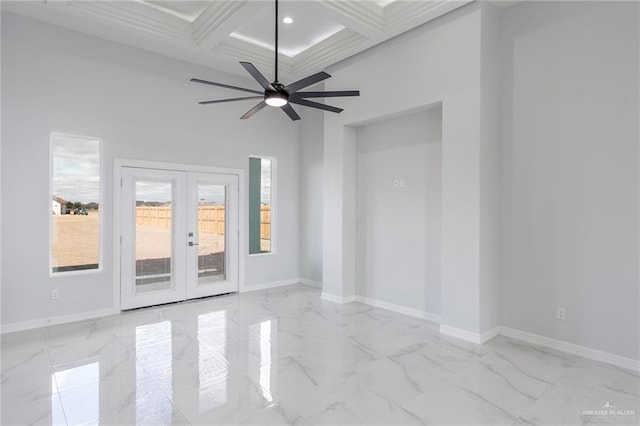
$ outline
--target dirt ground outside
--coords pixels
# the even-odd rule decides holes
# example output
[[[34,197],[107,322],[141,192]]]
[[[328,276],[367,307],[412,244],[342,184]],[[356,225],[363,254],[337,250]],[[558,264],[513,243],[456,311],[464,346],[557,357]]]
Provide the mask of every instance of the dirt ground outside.
[[[88,215],[57,215],[53,216],[53,247],[52,260],[54,268],[62,268],[76,266],[93,265],[97,265],[99,261],[99,212],[96,210],[90,210]]]
[[[84,267],[88,265],[97,265],[99,261],[99,211],[91,210],[88,215],[53,215],[53,268],[61,268]],[[165,229],[140,225],[136,225],[136,260],[163,259],[169,258],[171,254],[171,233],[169,229]],[[201,233],[199,240],[198,255],[199,259],[203,259],[215,253],[224,252],[224,235],[209,233]],[[270,245],[270,240],[261,240],[262,250],[268,249]]]

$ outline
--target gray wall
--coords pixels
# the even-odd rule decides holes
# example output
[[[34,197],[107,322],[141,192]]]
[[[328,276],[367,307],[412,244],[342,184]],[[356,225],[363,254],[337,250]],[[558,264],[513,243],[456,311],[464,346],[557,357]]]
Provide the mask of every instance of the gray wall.
[[[442,126],[442,108],[437,107],[357,127],[357,208],[356,291],[358,295],[440,316],[441,208]],[[404,187],[394,187],[394,181],[404,179]]]
[[[113,218],[113,158],[127,158],[248,169],[248,155],[277,156],[278,194],[277,206],[278,240],[277,254],[252,257],[245,254],[246,286],[298,278],[299,271],[299,124],[291,122],[281,111],[267,108],[249,120],[238,119],[252,104],[243,102],[218,106],[199,106],[196,101],[233,96],[236,92],[190,83],[189,78],[196,77],[246,86],[254,82],[23,18],[2,13],[2,142],[2,244],[5,249],[2,260],[2,324],[108,309],[113,305],[113,287],[119,283],[113,274]],[[104,264],[102,273],[49,278],[49,251],[48,234],[50,215],[49,172],[49,133],[56,131],[104,138],[103,175]],[[52,301],[49,295],[54,287],[60,290],[60,299]]]
[[[606,2],[541,2],[520,4],[504,11],[503,174],[502,325],[633,358],[640,358],[638,246],[639,219],[638,200],[638,4]],[[566,307],[566,321],[555,320],[556,307]]]

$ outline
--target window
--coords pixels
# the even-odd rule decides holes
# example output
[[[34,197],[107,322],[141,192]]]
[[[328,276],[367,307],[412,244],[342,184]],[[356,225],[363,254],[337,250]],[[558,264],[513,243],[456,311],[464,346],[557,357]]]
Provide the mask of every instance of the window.
[[[51,273],[99,269],[101,256],[100,249],[100,220],[101,182],[101,139],[57,134],[51,135],[51,212]]]
[[[250,157],[249,180],[249,254],[272,253],[274,249],[274,229],[273,220],[274,216],[275,186],[275,159],[271,158]]]

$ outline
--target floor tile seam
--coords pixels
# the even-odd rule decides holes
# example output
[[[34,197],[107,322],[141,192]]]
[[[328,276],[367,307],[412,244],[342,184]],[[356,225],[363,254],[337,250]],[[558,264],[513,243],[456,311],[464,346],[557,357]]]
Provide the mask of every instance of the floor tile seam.
[[[331,381],[347,377],[357,376],[361,376],[356,369],[365,366],[367,366],[375,362],[380,360],[380,358],[368,361],[364,364],[358,363],[356,367],[340,373],[333,374],[326,376],[319,380],[313,379],[311,376],[310,379],[316,388],[317,387],[323,385]],[[305,369],[305,370],[310,368],[309,366],[296,359],[295,361],[301,364]]]
[[[101,337],[95,337],[88,339],[81,339],[77,338],[67,339],[57,341],[54,339],[47,339],[45,343],[47,351],[63,349],[70,346],[77,346],[91,344],[100,344],[100,346],[104,346],[110,343],[115,342],[122,345],[126,349],[128,349],[120,339],[119,341],[119,337],[116,333],[112,333]]]
[[[418,346],[420,347],[413,352],[419,352],[422,348],[427,347],[431,348],[437,352],[435,353],[440,353],[444,355],[449,355],[459,361],[461,353],[461,355],[466,362],[473,362],[484,357],[487,353],[481,355],[471,351],[459,347],[455,345],[450,346],[448,345],[433,345],[428,342],[423,343]],[[408,346],[408,348],[412,346]]]
[[[6,405],[3,401],[2,406],[3,410],[20,408],[20,407],[29,405],[39,403],[45,400],[49,401],[49,405],[50,407],[52,398],[57,397],[63,412],[65,424],[68,424],[66,414],[62,400],[62,398],[58,390],[57,383],[56,384],[56,392],[46,396],[25,402],[15,404]],[[52,380],[56,380],[55,379],[52,375]]]
[[[229,381],[229,377],[222,378],[203,383],[198,380],[198,384],[196,386],[183,389],[179,392],[173,392],[173,386],[170,387],[172,391],[170,396],[167,392],[164,392],[164,390],[152,377],[155,383],[163,392],[171,402],[175,405],[175,400],[176,396],[189,393],[193,393],[193,391],[202,389],[221,384]],[[234,368],[234,373],[238,375],[237,377],[241,377],[256,386],[272,395],[272,392],[268,389],[264,388],[260,383],[255,380],[245,372],[237,368]]]
[[[24,364],[28,362],[21,362],[15,365],[8,367],[4,365],[0,373],[0,381],[5,380],[12,376],[16,376],[20,377],[22,376],[32,374],[35,367],[32,367],[26,371],[23,371],[25,367]],[[51,365],[51,361],[45,348],[36,355],[40,355],[40,354],[46,358],[37,368],[46,368],[50,373],[52,370]],[[29,357],[30,359],[34,357]]]
[[[375,395],[387,401],[393,407],[388,411],[390,412],[397,408],[401,408],[402,405],[405,404],[416,396],[418,396],[425,392],[415,386],[411,387],[416,390],[417,395],[413,397],[408,397],[401,401],[397,401],[391,400],[387,397],[382,394],[382,393],[375,391],[370,388],[365,386],[365,389]],[[378,417],[379,419],[388,413]],[[356,374],[362,377],[363,376],[357,373]]]
[[[457,373],[451,374],[446,378],[435,376],[434,374],[427,372],[422,372],[428,375],[437,380],[443,381],[452,386],[468,394],[472,395],[472,397],[479,399],[485,403],[493,407],[499,411],[505,414],[509,417],[514,419],[514,421],[525,413],[515,416],[503,408],[498,406],[479,394],[455,383],[451,382],[450,378]],[[426,390],[418,395],[410,401],[403,404],[401,408],[405,409],[406,405],[410,402],[424,394],[428,392]],[[539,398],[532,403],[532,405],[536,403]]]
[[[521,374],[528,377],[539,381],[547,385],[553,386],[553,385],[557,384],[559,379],[565,375],[575,364],[575,362],[565,369],[559,376],[554,379],[550,380],[546,380],[540,377],[534,376],[533,373],[529,373],[520,366],[521,362],[511,360],[503,353],[497,350],[492,350],[486,355],[493,354],[499,358],[505,360],[509,364],[513,366],[511,367]],[[528,354],[520,354],[523,356],[532,360],[539,360],[537,357],[531,356]]]
[[[57,391],[54,393],[52,393],[46,396],[42,396],[38,398],[27,401],[23,401],[16,403],[12,403],[7,405],[5,402],[2,402],[2,408],[3,410],[7,409],[11,409],[41,402],[45,400],[51,400],[51,398],[55,396],[60,397],[60,395]]]
[[[401,410],[413,419],[417,420],[420,424],[425,425],[427,425],[418,415],[401,406],[401,407],[398,408]]]
[[[45,399],[51,401],[52,396],[47,396],[49,397],[44,397],[24,403],[17,404],[13,404],[7,407],[3,402],[2,407],[2,411],[0,411],[0,424],[1,424],[3,416],[4,418],[4,413],[8,411],[19,409],[21,413],[25,411],[21,406],[26,405],[36,404]],[[60,407],[63,409],[63,413],[65,425],[69,425],[68,424],[60,396],[57,394],[58,402],[60,403]],[[54,413],[52,412],[45,413],[45,415],[49,414],[51,415]],[[51,407],[51,402],[49,402],[48,406]]]
[[[513,422],[514,421],[523,414],[518,415],[514,415],[505,409],[497,405],[478,393],[459,385],[454,384],[449,381],[445,379],[448,383],[467,393],[472,395],[472,396],[481,400],[485,403],[493,407],[499,411],[505,414],[509,417],[513,418]],[[533,402],[535,403],[537,401],[537,400]]]
[[[407,402],[412,398],[407,399],[407,401],[404,401],[402,404],[391,401],[381,395],[377,393],[373,393],[376,395],[388,401],[389,401],[389,407],[390,409],[385,413],[375,417],[375,418],[368,422],[367,424],[371,424],[384,417],[396,410],[402,409],[401,405]]]
[[[473,361],[470,366],[466,366],[460,370],[442,379],[448,383],[459,388],[477,395],[490,404],[495,407],[498,408],[516,419],[516,420],[525,414],[525,412],[539,400],[554,384],[546,384],[546,387],[543,393],[538,397],[524,393],[518,390],[507,380],[499,375],[496,376],[503,380],[515,391],[533,400],[529,403],[527,403],[527,407],[516,414],[511,413],[505,409],[493,403],[475,391],[453,381],[454,377],[466,370],[475,367],[472,365],[478,361]]]
[[[363,421],[362,425],[369,425],[374,423],[378,420],[386,416],[392,412],[397,409],[402,409],[401,406],[374,392],[371,393],[379,397],[380,397],[389,402],[389,410],[382,414],[378,415],[373,418],[369,420],[364,419],[353,410],[349,409],[345,406],[343,408],[350,412],[354,417],[358,418]],[[308,421],[312,419],[327,410],[320,411],[322,412],[300,417],[301,425],[305,425],[304,421]],[[337,401],[338,404],[343,405],[345,401]]]
[[[474,364],[478,364],[483,367],[489,372],[498,378],[503,381],[510,387],[517,392],[522,394],[527,397],[534,399],[534,403],[539,397],[532,395],[528,394],[520,391],[512,384],[510,380],[492,369],[490,366],[482,362],[481,363],[483,357],[489,354],[485,354],[481,359],[481,360],[471,361],[469,365],[464,367],[446,378],[444,379],[455,385],[455,382],[452,381],[453,377],[462,373],[466,370],[474,367]],[[540,378],[524,372],[514,367],[518,373],[523,375],[528,378],[534,380],[544,385],[545,391],[556,383],[546,381]]]
[[[187,421],[187,418],[182,411],[181,412],[170,397],[165,398],[168,400],[171,406],[172,410],[172,415],[175,411],[182,416]],[[117,414],[111,417],[101,420],[101,425],[103,420],[103,423],[109,425],[109,424],[118,425],[115,423],[109,423],[113,420],[115,420],[122,416],[122,414]],[[149,417],[162,411],[159,407],[158,409],[148,413],[146,413]],[[144,403],[149,404],[154,403],[162,399],[156,399],[156,400]]]
[[[540,395],[541,396],[535,400],[522,414],[520,414],[519,418],[521,418],[528,422],[529,422],[528,418],[526,417],[528,413],[532,410],[536,403],[537,403],[543,398],[553,389],[557,386],[554,383],[553,385],[547,388],[544,393]]]
[[[551,348],[547,348],[541,345],[533,343],[527,345],[533,349],[534,353],[530,353],[530,351],[519,349],[514,349],[507,347],[502,347],[498,346],[494,347],[489,347],[490,351],[506,357],[510,355],[523,357],[533,359],[539,359],[541,356],[550,357],[560,362],[569,363],[571,367],[582,360],[587,359],[577,355],[571,354],[571,353],[558,350]],[[554,353],[555,352],[564,355],[568,355],[575,358],[574,360]],[[517,339],[507,338],[510,340],[519,340]]]
[[[154,382],[154,384],[159,392],[160,390],[161,395],[148,400],[143,404],[152,404],[156,403],[165,399],[170,402],[173,407],[173,402],[166,394],[161,387]],[[99,385],[104,381],[99,381],[91,384],[73,387],[65,390],[63,393],[70,395],[76,394],[80,392],[85,388],[89,386]],[[59,398],[61,403],[67,424],[69,423],[67,419],[67,409],[65,405],[63,394],[60,394]],[[127,404],[127,400],[122,400],[118,405],[119,409],[120,409]],[[133,394],[134,401],[137,401],[137,391]],[[107,420],[118,417],[120,415],[114,415],[105,420]]]
[[[562,381],[578,363],[579,361],[587,359],[578,356],[578,359],[571,363],[571,365],[567,368],[559,375],[554,379],[553,384],[554,386],[559,385],[565,385],[568,383],[563,383]]]
[[[580,388],[585,388],[589,390],[593,390],[598,388],[602,388],[603,386],[596,384],[577,384],[559,383],[555,383],[547,389],[523,414],[522,413],[520,417],[524,418],[531,410],[536,403],[544,398],[548,393],[554,389],[563,390],[561,389]],[[526,422],[529,420],[525,418]]]
[[[160,391],[164,396],[173,402],[171,398],[167,393],[163,387],[158,383],[156,379],[146,368],[146,367],[141,366],[140,368],[144,371],[147,376]],[[173,385],[172,388],[173,390]]]
[[[56,393],[61,407],[65,422],[68,426],[68,421],[66,411],[61,393],[60,392],[60,387],[58,383],[58,380],[55,374],[55,369],[51,352],[49,347],[46,343],[46,337],[42,336],[45,340],[45,345],[47,356],[48,357],[51,369],[51,379],[55,385]]]
[[[383,358],[387,357],[389,355],[373,348],[371,348],[364,344],[359,342],[353,337],[349,336],[350,337],[343,337],[341,338],[349,341],[358,348],[362,350],[375,358],[373,361]]]

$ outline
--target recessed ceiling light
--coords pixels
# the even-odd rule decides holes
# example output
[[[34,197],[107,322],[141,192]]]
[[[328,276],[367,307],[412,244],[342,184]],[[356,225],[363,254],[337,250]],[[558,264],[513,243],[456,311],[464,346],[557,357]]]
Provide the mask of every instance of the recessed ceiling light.
[[[288,16],[283,18],[283,22],[286,24],[290,24],[293,23],[293,19],[290,17]]]

